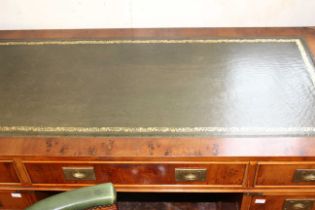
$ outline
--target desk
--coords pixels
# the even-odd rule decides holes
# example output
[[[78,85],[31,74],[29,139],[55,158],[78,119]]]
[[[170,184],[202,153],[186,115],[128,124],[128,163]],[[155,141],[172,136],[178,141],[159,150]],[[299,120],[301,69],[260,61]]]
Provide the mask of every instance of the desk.
[[[307,209],[315,209],[312,204],[315,197],[315,143],[314,139],[315,125],[315,85],[313,57],[315,50],[315,30],[306,28],[254,29],[156,29],[33,31],[0,31],[0,58],[1,62],[0,145],[0,189],[3,193],[2,205],[7,209],[27,205],[43,197],[43,192],[68,190],[77,187],[106,182],[113,182],[118,192],[137,192],[236,193],[235,201],[241,209],[293,209],[295,204]],[[10,192],[21,191],[23,203],[18,206],[8,198]]]

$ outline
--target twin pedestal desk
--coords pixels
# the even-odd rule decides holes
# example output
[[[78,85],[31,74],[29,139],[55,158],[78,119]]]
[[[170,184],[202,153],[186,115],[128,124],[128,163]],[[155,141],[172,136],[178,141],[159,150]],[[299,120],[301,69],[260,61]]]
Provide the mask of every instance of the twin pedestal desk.
[[[98,183],[113,182],[118,193],[119,209],[248,210],[315,210],[315,71],[312,59],[315,51],[315,30],[306,28],[268,29],[168,29],[37,31],[0,31],[0,209],[22,209],[41,199],[59,192]]]

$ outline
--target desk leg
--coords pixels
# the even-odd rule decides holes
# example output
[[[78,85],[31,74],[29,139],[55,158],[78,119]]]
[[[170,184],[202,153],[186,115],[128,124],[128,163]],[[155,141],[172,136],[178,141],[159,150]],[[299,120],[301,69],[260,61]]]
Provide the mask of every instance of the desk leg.
[[[243,196],[240,210],[250,210],[250,208],[252,200],[252,196],[250,195],[248,195],[244,194]]]

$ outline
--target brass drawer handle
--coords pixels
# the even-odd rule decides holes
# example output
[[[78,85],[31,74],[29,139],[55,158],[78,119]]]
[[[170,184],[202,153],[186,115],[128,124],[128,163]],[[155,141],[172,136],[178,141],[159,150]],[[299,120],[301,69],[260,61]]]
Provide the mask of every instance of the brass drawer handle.
[[[72,175],[73,177],[78,179],[82,179],[86,178],[86,174],[81,172],[74,172]]]
[[[297,169],[295,172],[293,180],[295,182],[315,182],[315,169]]]
[[[63,171],[65,180],[96,180],[94,169],[93,167],[62,167]]]
[[[306,208],[306,205],[302,203],[297,203],[293,205],[292,208],[297,210],[301,210]]]
[[[303,175],[303,178],[304,180],[309,182],[310,181],[315,181],[315,174],[307,174]]]
[[[202,168],[198,169],[194,168],[195,169],[179,168],[175,168],[175,178],[177,182],[186,182],[197,181],[202,182],[206,181],[207,173],[207,169]]]
[[[188,174],[186,174],[182,177],[187,181],[196,181],[198,178],[196,174],[190,173]]]
[[[300,199],[302,200],[296,199],[286,199],[284,205],[283,210],[312,210],[314,205],[314,200],[310,199]]]

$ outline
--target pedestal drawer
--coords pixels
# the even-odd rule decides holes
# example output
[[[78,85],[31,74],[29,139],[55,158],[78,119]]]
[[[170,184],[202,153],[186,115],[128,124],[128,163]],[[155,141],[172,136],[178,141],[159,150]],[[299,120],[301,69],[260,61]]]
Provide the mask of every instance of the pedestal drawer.
[[[255,186],[265,186],[269,185],[270,186],[274,185],[279,187],[280,186],[297,186],[301,185],[305,186],[306,185],[315,187],[315,162],[297,162],[291,163],[293,162],[270,163],[262,162],[264,163],[259,163],[257,172]]]
[[[19,181],[12,161],[8,161],[2,160],[0,162],[0,183],[18,183]]]
[[[152,163],[148,162],[118,163],[112,163],[96,162],[92,163],[76,162],[68,163],[70,162],[57,163],[29,162],[25,164],[33,185],[34,184],[73,184],[77,183],[88,184],[107,182],[111,182],[115,184],[138,184],[142,185],[159,184],[194,184],[217,185],[225,185],[242,186],[244,182],[245,172],[247,168],[247,163],[227,163],[223,162],[190,164],[184,163]]]
[[[259,196],[255,196],[253,197],[251,205],[250,210],[315,210],[315,194],[313,195],[275,195]]]
[[[29,206],[35,202],[34,192],[26,192],[6,191],[0,191],[0,209],[11,210],[24,209]]]

